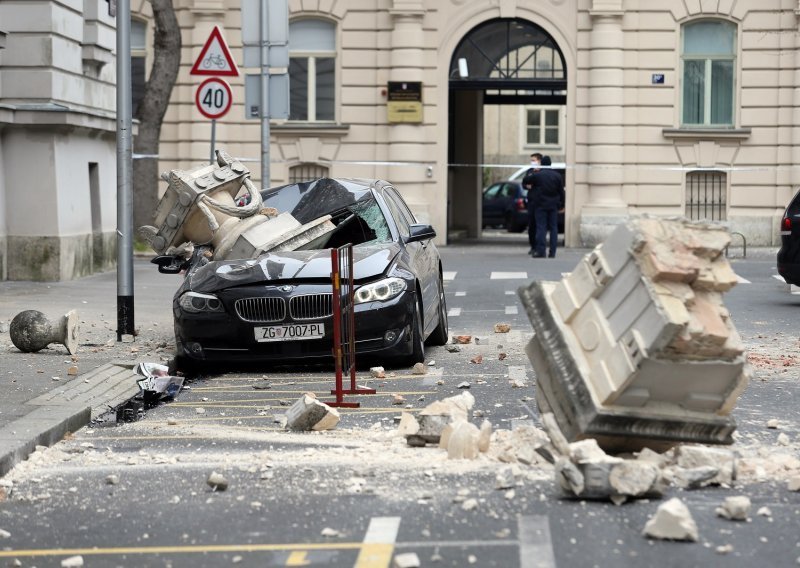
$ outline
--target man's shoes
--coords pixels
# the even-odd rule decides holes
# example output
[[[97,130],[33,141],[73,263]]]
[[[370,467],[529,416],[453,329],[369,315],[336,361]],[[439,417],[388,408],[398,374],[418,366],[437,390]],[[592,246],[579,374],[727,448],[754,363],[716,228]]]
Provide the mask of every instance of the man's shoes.
[[[545,255],[543,254],[535,253],[535,252],[531,254],[532,259],[533,258],[545,258]]]
[[[548,258],[555,258],[555,254],[550,254],[549,253]]]

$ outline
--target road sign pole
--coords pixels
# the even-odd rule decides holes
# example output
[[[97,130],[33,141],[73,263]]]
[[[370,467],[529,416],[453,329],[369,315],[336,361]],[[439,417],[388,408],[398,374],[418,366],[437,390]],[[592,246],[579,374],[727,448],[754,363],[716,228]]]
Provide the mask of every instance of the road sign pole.
[[[261,73],[261,177],[262,188],[268,188],[270,185],[270,131],[268,103],[269,75],[268,11],[267,2],[260,2],[260,33],[261,49],[260,53]]]
[[[116,63],[117,69],[116,92],[117,140],[117,340],[121,341],[123,335],[134,335],[133,247],[133,221],[132,216],[133,206],[132,177],[132,103],[130,42],[130,0],[119,0],[117,14]]]
[[[210,163],[213,165],[215,162],[215,153],[216,131],[216,119],[211,119],[211,132],[210,155]]]

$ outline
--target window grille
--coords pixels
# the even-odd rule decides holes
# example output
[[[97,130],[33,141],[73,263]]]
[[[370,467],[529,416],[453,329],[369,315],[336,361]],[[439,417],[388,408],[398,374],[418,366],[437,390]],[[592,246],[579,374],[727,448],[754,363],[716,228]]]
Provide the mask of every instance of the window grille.
[[[715,171],[694,171],[687,174],[686,185],[686,217],[692,220],[722,221],[727,219],[727,186],[726,173]]]
[[[289,175],[289,183],[297,183],[321,178],[328,177],[328,168],[317,164],[312,164],[301,164],[290,168]]]

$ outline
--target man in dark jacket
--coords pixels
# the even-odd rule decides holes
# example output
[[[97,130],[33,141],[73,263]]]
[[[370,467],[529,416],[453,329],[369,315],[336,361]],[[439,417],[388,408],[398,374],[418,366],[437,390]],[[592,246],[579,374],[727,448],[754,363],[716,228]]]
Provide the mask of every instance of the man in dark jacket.
[[[533,207],[536,226],[535,246],[532,256],[537,259],[545,256],[545,236],[549,231],[549,248],[548,257],[554,258],[556,253],[558,238],[558,211],[564,208],[565,196],[563,180],[560,174],[549,167],[552,163],[549,156],[543,156],[541,163],[544,167],[532,176],[532,188],[528,194],[529,209]]]
[[[531,168],[528,169],[522,181],[523,188],[527,190],[529,197],[533,187],[534,175],[539,169],[543,155],[537,152],[530,155]],[[535,249],[536,223],[534,213],[534,209],[529,198],[527,203],[528,213],[528,236],[530,248],[528,252],[529,256],[535,253]]]

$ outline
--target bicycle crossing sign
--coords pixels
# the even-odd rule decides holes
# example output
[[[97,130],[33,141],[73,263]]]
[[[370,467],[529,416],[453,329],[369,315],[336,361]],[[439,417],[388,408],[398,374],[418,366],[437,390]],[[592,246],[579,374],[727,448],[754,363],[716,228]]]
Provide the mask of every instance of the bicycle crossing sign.
[[[239,70],[231,55],[230,51],[223,37],[219,27],[215,26],[201,51],[190,72],[190,75],[229,76],[235,77],[239,76]]]

